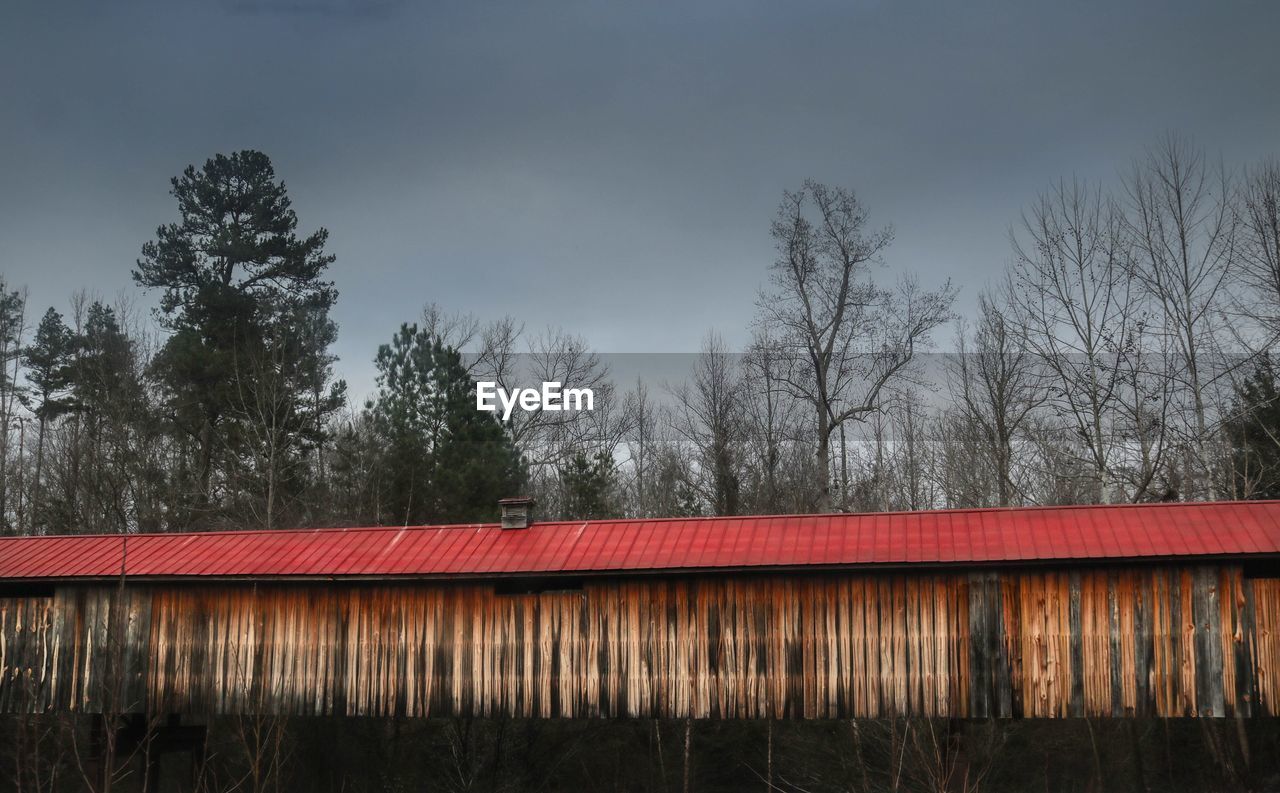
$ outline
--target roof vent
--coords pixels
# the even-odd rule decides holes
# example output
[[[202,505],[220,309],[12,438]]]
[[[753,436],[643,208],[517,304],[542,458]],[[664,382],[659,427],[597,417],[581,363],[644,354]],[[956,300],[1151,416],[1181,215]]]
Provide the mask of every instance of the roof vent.
[[[532,497],[523,496],[499,499],[499,504],[501,512],[501,529],[524,529],[531,525],[533,509],[536,502]]]

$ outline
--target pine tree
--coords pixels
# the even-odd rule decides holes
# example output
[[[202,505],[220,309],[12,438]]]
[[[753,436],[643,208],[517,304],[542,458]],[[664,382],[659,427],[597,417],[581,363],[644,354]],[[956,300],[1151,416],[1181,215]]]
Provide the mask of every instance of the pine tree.
[[[580,452],[574,455],[562,468],[560,475],[564,496],[564,518],[578,520],[600,519],[618,516],[616,504],[617,466],[612,456],[602,451],[590,456]]]
[[[66,326],[60,313],[51,307],[47,310],[38,327],[33,342],[24,352],[23,359],[26,369],[26,376],[35,399],[33,411],[38,423],[38,434],[35,469],[31,489],[29,513],[34,517],[34,522],[39,524],[42,518],[41,493],[46,435],[50,422],[73,408],[73,403],[69,394],[73,373],[72,364],[75,341],[71,330]]]
[[[326,419],[344,402],[344,384],[332,382],[330,346],[337,331],[328,314],[337,292],[324,276],[335,257],[324,252],[328,232],[322,228],[303,238],[297,235],[298,222],[283,182],[277,182],[270,158],[258,151],[241,151],[228,156],[218,154],[198,170],[192,165],[171,183],[182,221],[159,227],[156,239],[145,245],[133,276],[140,285],[161,291],[160,319],[172,333],[153,365],[165,389],[172,420],[194,443],[194,507],[202,511],[217,507],[214,494],[221,485],[246,502],[256,525],[275,525],[288,488],[295,495],[301,486],[299,458],[321,442]]]
[[[51,307],[47,311],[38,326],[32,343],[24,350],[23,361],[34,398],[33,412],[42,423],[58,416],[70,409],[70,402],[66,395],[71,383],[71,364],[74,341],[72,332],[66,325],[61,314]]]
[[[379,390],[376,400],[367,407],[384,446],[382,464],[382,520],[406,524],[470,522],[495,518],[498,499],[518,492],[526,474],[523,462],[495,415],[475,409],[475,385],[462,362],[460,353],[417,325],[404,324],[390,343],[380,347],[376,360]]]
[[[1269,356],[1263,356],[1249,375],[1237,386],[1231,416],[1224,426],[1225,435],[1230,445],[1230,491],[1236,498],[1259,498],[1268,499],[1280,497],[1280,393],[1275,366]]]
[[[86,416],[91,428],[102,422],[104,415],[121,402],[135,398],[139,384],[135,378],[133,343],[121,327],[115,312],[111,307],[95,301],[87,308],[83,330],[74,338],[75,356],[69,368],[74,408]]]

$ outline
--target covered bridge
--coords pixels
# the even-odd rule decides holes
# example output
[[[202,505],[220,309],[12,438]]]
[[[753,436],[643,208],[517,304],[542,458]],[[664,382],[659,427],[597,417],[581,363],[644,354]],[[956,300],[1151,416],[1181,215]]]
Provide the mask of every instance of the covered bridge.
[[[879,717],[1260,716],[1280,711],[1280,501],[937,511],[887,514],[540,522],[527,520],[512,503],[505,524],[151,535],[0,538],[0,712],[61,711],[172,714],[264,713],[411,716],[790,718]]]

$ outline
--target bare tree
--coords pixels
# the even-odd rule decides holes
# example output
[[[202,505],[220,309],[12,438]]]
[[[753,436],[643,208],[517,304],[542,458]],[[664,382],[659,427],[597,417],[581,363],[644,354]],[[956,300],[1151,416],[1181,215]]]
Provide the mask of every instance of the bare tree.
[[[771,271],[771,288],[760,295],[758,325],[778,338],[789,362],[780,379],[811,407],[816,430],[816,456],[822,471],[816,507],[822,511],[833,507],[830,468],[832,439],[849,420],[860,420],[881,407],[881,394],[893,381],[909,376],[918,347],[929,342],[931,332],[949,319],[954,293],[949,283],[935,292],[923,291],[913,279],[903,279],[895,290],[883,289],[872,280],[870,272],[894,237],[891,228],[868,229],[868,211],[851,191],[807,181],[799,192],[786,192],[771,230],[780,256]]]
[[[607,367],[582,339],[558,329],[549,329],[525,339],[523,328],[508,318],[486,327],[480,335],[482,346],[472,370],[473,377],[494,382],[507,391],[532,383],[559,382],[565,388],[591,388],[595,394],[597,406],[605,404],[612,393]],[[601,428],[592,424],[592,411],[551,411],[537,410],[513,412],[508,427],[516,447],[536,465],[556,466],[576,452],[593,445]]]
[[[1021,489],[1014,480],[1016,441],[1032,412],[1043,402],[1044,392],[1042,379],[1033,354],[1020,344],[1014,329],[1005,315],[987,293],[979,296],[979,315],[970,338],[968,327],[962,323],[957,337],[958,354],[950,359],[947,372],[951,395],[963,417],[978,430],[985,458],[990,461],[994,480],[996,505],[1009,506],[1022,500]]]
[[[435,303],[427,303],[423,308],[421,315],[421,327],[430,336],[440,339],[443,345],[459,350],[467,349],[482,334],[479,320],[472,315],[459,312],[449,312]],[[510,317],[493,324],[512,324]]]
[[[235,437],[237,444],[243,443],[250,459],[239,461],[233,471],[240,474],[235,482],[237,498],[243,505],[242,528],[279,528],[281,515],[291,494],[286,484],[297,462],[294,451],[303,440],[294,416],[293,390],[285,381],[287,374],[282,345],[275,344],[245,353],[254,359],[244,367],[237,367],[234,409],[243,426],[243,437]],[[223,452],[234,457],[235,447],[228,447]],[[246,378],[239,375],[243,371],[250,375]]]
[[[479,346],[471,365],[472,373],[478,376],[483,374],[501,383],[509,381],[519,373],[518,346],[525,333],[525,326],[509,316],[489,323],[482,328],[479,337]]]
[[[106,651],[102,659],[103,667],[98,680],[92,682],[98,709],[90,714],[90,737],[86,746],[73,725],[69,732],[72,757],[85,790],[95,793],[109,793],[131,777],[141,777],[140,789],[149,790],[148,780],[152,769],[152,745],[160,719],[158,714],[144,712],[142,699],[146,695],[136,686],[140,677],[134,667],[139,658],[131,650],[136,644],[140,620],[138,600],[148,594],[139,595],[127,586],[129,542],[127,536],[122,539],[120,569],[114,588],[101,590],[96,595],[104,600],[107,608],[96,617],[105,623]]]
[[[935,424],[921,392],[908,387],[893,397],[884,413],[889,436],[889,442],[883,462],[887,508],[895,510],[920,510],[938,507],[936,444],[933,434]]]
[[[1241,194],[1240,208],[1241,224],[1238,251],[1238,263],[1241,280],[1251,291],[1244,307],[1245,314],[1260,324],[1265,335],[1260,346],[1266,347],[1280,337],[1280,161],[1267,160],[1247,172]]]
[[[678,435],[696,459],[699,489],[715,515],[734,515],[739,513],[742,479],[742,388],[741,375],[722,338],[713,332],[705,337],[701,353],[697,358],[690,382],[678,385],[673,391],[676,403],[673,416],[673,425]]]
[[[1132,501],[1150,500],[1155,496],[1167,501],[1178,497],[1180,488],[1177,482],[1165,480],[1163,492],[1155,493],[1158,478],[1168,471],[1171,453],[1177,441],[1171,419],[1176,397],[1178,361],[1167,335],[1148,333],[1146,311],[1136,320],[1124,354],[1118,358],[1119,386],[1114,408],[1113,426],[1123,453],[1113,469]]]
[[[642,517],[650,517],[655,515],[652,508],[654,458],[658,447],[659,417],[660,412],[649,396],[647,388],[641,379],[637,378],[636,386],[628,397],[633,406],[633,428],[631,436],[625,445],[630,466],[631,481],[631,514]]]
[[[0,530],[16,529],[18,521],[13,515],[13,493],[17,492],[18,508],[20,514],[22,487],[12,487],[11,479],[22,470],[25,433],[25,416],[21,414],[22,387],[18,384],[26,326],[25,313],[26,289],[12,290],[4,278],[0,275]],[[15,433],[19,439],[17,459],[13,459],[13,443]]]
[[[438,335],[444,344],[462,352],[468,371],[474,380],[491,382],[510,393],[517,388],[558,381],[564,389],[591,389],[595,408],[589,411],[516,410],[506,422],[506,429],[516,447],[529,464],[529,488],[546,511],[556,512],[556,480],[561,467],[580,453],[588,457],[616,454],[623,444],[635,418],[636,403],[632,394],[617,400],[607,366],[582,338],[553,327],[531,335],[515,318],[505,317],[485,324],[469,314],[449,313],[433,303],[423,308],[422,321],[429,332]]]
[[[963,407],[953,407],[943,410],[936,420],[936,437],[939,445],[936,476],[938,480],[943,506],[950,508],[971,507],[992,504],[998,491],[995,466],[978,462],[989,459],[990,453],[987,434]],[[1021,478],[1019,492],[1029,490],[1025,468],[1026,443],[1018,446],[1019,470],[1024,472]]]
[[[787,366],[786,352],[765,329],[758,329],[742,362],[743,393],[742,398],[747,472],[752,485],[743,495],[752,502],[751,511],[759,513],[780,513],[801,511],[815,501],[811,486],[815,464],[810,434],[804,418],[804,404],[797,399],[782,378]]]
[[[76,717],[65,713],[25,713],[6,716],[7,728],[2,753],[5,763],[8,788],[16,793],[54,793],[65,788],[64,777],[71,775],[74,764],[71,754],[71,733],[76,727]]]
[[[1215,361],[1222,351],[1214,327],[1223,307],[1229,275],[1234,269],[1237,223],[1233,210],[1230,177],[1224,166],[1209,166],[1202,151],[1176,135],[1168,135],[1132,168],[1125,185],[1130,201],[1129,226],[1135,245],[1132,273],[1159,310],[1163,320],[1161,330],[1168,335],[1179,358],[1182,400],[1189,415],[1186,430],[1189,494],[1193,497],[1213,496],[1213,466],[1210,453],[1211,411],[1209,391],[1224,371]]]
[[[1120,208],[1097,188],[1061,181],[1043,195],[1023,218],[1021,232],[1011,235],[1015,258],[1007,289],[1016,343],[1033,354],[1048,375],[1046,404],[1067,423],[1070,433],[1079,441],[1093,485],[1091,500],[1107,502],[1118,498],[1114,473],[1116,450],[1111,420],[1122,387],[1119,362],[1127,346],[1139,300],[1130,286],[1130,251]]]

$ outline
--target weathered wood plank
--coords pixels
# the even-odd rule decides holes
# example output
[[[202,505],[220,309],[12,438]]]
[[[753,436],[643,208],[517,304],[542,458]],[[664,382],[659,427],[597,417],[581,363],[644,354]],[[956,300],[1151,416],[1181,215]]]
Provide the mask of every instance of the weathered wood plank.
[[[1255,579],[1251,581],[1254,630],[1254,647],[1252,661],[1256,689],[1258,694],[1255,715],[1280,715],[1280,579]]]
[[[986,571],[982,572],[739,576],[592,582],[582,590],[503,595],[487,584],[128,586],[122,599],[111,585],[60,589],[53,597],[0,598],[0,712],[68,709],[95,712],[114,707],[134,711],[438,716],[467,715],[562,717],[853,718],[896,715],[997,717],[1259,715],[1276,712],[1280,581],[1243,578],[1236,567]]]
[[[1198,716],[1225,716],[1221,616],[1219,602],[1217,569],[1200,567],[1193,572],[1193,597],[1195,676],[1195,686]]]

